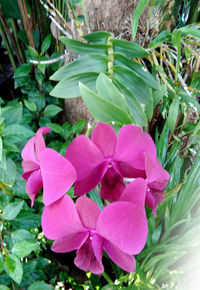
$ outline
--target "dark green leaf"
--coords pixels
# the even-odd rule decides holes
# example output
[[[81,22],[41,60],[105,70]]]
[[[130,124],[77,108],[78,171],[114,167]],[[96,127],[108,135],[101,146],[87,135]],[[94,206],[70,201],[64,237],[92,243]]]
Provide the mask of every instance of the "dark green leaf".
[[[176,29],[174,29],[172,33],[172,42],[173,46],[177,49],[177,54],[176,71],[176,79],[177,81],[179,70],[181,58],[181,31]]]
[[[138,100],[130,90],[127,86],[126,86],[120,81],[116,78],[112,77],[112,79],[114,83],[125,97],[131,114],[134,120],[136,125],[145,126],[147,125],[147,119],[141,106],[139,101]]]
[[[61,137],[64,133],[64,130],[62,126],[58,124],[54,123],[47,123],[47,125],[51,130],[52,131],[61,135]]]
[[[171,35],[169,31],[167,30],[162,31],[156,38],[153,39],[153,40],[149,45],[150,48],[155,48],[159,46],[164,42],[166,42],[170,41],[171,37]]]
[[[108,38],[108,37],[112,36],[112,34],[108,32],[102,31],[96,31],[94,32],[93,32],[89,34],[83,36],[81,37],[85,39],[89,42],[94,43],[106,43]]]
[[[36,112],[37,110],[36,104],[33,102],[27,101],[29,100],[24,99],[24,103],[27,109],[32,112]]]
[[[11,254],[9,254],[5,259],[5,269],[6,271],[9,275],[16,283],[20,284],[22,279],[23,271],[22,264],[21,264],[19,259],[15,256]]]
[[[97,79],[96,86],[97,92],[99,96],[122,108],[124,111],[129,112],[125,97],[124,97],[113,83],[111,79],[108,78],[105,74],[101,73],[98,77]]]
[[[35,57],[39,56],[38,55],[37,51],[32,47],[30,46],[28,46],[28,49],[31,55]]]
[[[155,79],[147,69],[147,68],[136,62],[132,61],[128,58],[119,53],[115,53],[114,56],[114,66],[122,65],[134,71],[137,75],[141,77],[146,84],[152,88],[157,89],[159,88],[159,85]]]
[[[38,250],[38,244],[35,242],[31,243],[27,241],[23,241],[19,242],[15,244],[14,245],[12,249],[12,254],[13,254],[19,258],[23,258],[27,256],[33,251]]]
[[[22,104],[21,102],[11,106],[7,106],[3,108],[2,109],[2,117],[5,118],[5,124],[6,126],[12,124],[20,123],[22,119]]]
[[[67,38],[68,37],[61,36],[60,39],[65,46],[72,51],[78,54],[98,53],[101,53],[106,54],[109,47],[107,44],[90,44]]]
[[[52,41],[52,37],[51,34],[48,34],[43,41],[41,47],[41,54],[43,54],[48,50],[50,46]]]
[[[21,14],[20,9],[18,3],[18,1],[16,0],[1,0],[0,3],[3,11],[3,15],[8,17],[11,18],[17,19],[21,19]]]
[[[67,64],[61,68],[50,77],[51,80],[59,81],[63,79],[68,76],[70,76],[74,74],[86,72],[106,72],[107,70],[107,63],[109,59],[107,56],[99,54],[92,53],[88,55],[85,55],[72,62],[68,64]]]
[[[64,80],[60,81],[50,93],[52,96],[60,98],[68,98],[79,97],[80,95],[80,91],[78,85],[79,81],[81,82],[90,88],[90,89],[95,90],[96,82],[96,80],[99,74],[94,72],[87,72],[85,73],[79,73],[68,77],[63,79]]]
[[[138,26],[138,22],[140,17],[148,4],[150,0],[140,0],[137,5],[133,14],[132,19],[132,38],[134,42],[134,40],[137,32]]]
[[[37,242],[35,238],[29,231],[23,229],[19,229],[11,233],[11,235],[12,243],[15,244],[20,242],[25,241],[32,243],[36,243],[37,245]]]
[[[62,107],[61,109],[60,107],[56,105],[51,104],[47,106],[44,111],[44,116],[51,117],[53,117],[58,114],[58,113],[62,111]]]
[[[2,255],[0,253],[0,274],[3,270],[4,266],[4,261]]]
[[[77,134],[78,133],[79,133],[84,129],[85,125],[85,120],[80,120],[76,122],[75,122],[72,127],[72,132]]]
[[[4,210],[4,218],[7,220],[11,220],[15,219],[15,218],[19,213],[22,207],[24,202],[22,201],[24,200],[18,200],[16,201],[11,203],[6,206]]]
[[[27,210],[22,210],[20,213],[13,222],[14,223],[20,228],[27,229],[27,230],[38,227],[41,225],[41,216],[38,214],[34,214]]]
[[[81,95],[83,98],[89,110],[95,119],[104,122],[112,122],[110,121],[118,122],[123,124],[132,123],[132,120],[130,116],[124,111],[119,107],[104,99],[97,95],[92,91],[89,89],[84,85],[80,83],[80,89]]]
[[[16,172],[17,170],[15,162],[10,158],[7,159],[6,168],[1,170],[0,173],[0,179],[2,183],[10,187],[13,185],[16,177]]]
[[[24,77],[28,75],[29,75],[29,72],[30,74],[32,68],[32,64],[23,64],[18,67],[17,68],[15,71],[14,76],[16,78],[20,77]]]
[[[145,49],[138,45],[137,44],[128,42],[123,40],[117,39],[111,39],[112,42],[114,47],[114,52],[116,53],[120,53],[130,58],[138,58],[148,56],[148,52]]]

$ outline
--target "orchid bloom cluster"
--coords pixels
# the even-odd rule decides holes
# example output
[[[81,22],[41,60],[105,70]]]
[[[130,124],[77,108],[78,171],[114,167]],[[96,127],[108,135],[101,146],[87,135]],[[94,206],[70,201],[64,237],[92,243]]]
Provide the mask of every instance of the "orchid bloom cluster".
[[[148,231],[145,204],[152,209],[155,217],[157,205],[164,199],[163,193],[169,179],[169,173],[163,169],[156,157],[156,149],[153,141],[149,134],[142,131],[138,126],[126,125],[120,129],[118,137],[111,125],[99,122],[91,134],[91,139],[83,135],[77,136],[67,148],[65,158],[54,150],[46,147],[43,135],[49,133],[49,128],[45,127],[39,129],[34,137],[29,140],[22,152],[24,174],[21,176],[27,181],[26,190],[33,204],[39,190],[43,187],[43,201],[45,206],[42,216],[42,228],[45,236],[53,241],[52,250],[59,253],[77,250],[74,262],[80,269],[97,274],[104,273],[104,268],[102,262],[103,250],[118,265],[127,272],[135,272],[135,260],[133,256],[137,254],[145,247]],[[100,189],[99,194],[105,205],[102,211],[95,202],[86,196],[91,190],[98,187]],[[78,197],[75,203],[66,193],[74,183],[74,194]]]

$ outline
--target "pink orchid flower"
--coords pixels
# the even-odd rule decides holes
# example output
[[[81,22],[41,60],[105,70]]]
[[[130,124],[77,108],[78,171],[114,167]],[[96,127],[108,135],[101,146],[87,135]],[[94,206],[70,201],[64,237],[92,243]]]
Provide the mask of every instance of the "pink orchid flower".
[[[147,154],[146,156],[145,163],[146,171],[148,186],[146,196],[146,203],[153,211],[155,217],[156,215],[156,209],[159,203],[163,201],[164,200],[164,196],[163,195],[164,191],[163,189],[167,186],[169,178],[170,178],[169,173],[164,169],[163,169],[161,164],[159,160],[152,161],[151,157]]]
[[[139,127],[131,125],[126,125],[120,129],[118,138],[112,126],[99,122],[93,132],[90,140],[87,136],[82,135],[74,139],[72,143],[68,147],[66,151],[66,158],[72,163],[76,170],[77,174],[77,178],[74,190],[76,195],[81,195],[91,191],[95,186],[101,182],[101,189],[100,194],[103,199],[107,199],[109,201],[117,201],[125,188],[122,177],[131,178],[141,177],[146,178],[145,165],[145,154],[149,154],[152,160],[156,160],[156,148],[152,139],[148,133],[142,131]]]
[[[31,199],[31,206],[33,206],[36,197],[39,190],[43,188],[43,200],[45,205],[48,205],[54,202],[63,196],[66,192],[73,184],[76,178],[76,173],[74,168],[68,160],[54,150],[46,147],[43,137],[43,135],[48,133],[51,131],[47,126],[42,128],[38,129],[35,136],[30,139],[27,143],[22,151],[22,156],[23,160],[22,164],[24,171],[22,177],[27,181],[26,186],[26,190],[28,194]]]
[[[111,259],[123,269],[128,272],[135,272],[135,261],[133,255],[137,254],[142,250],[145,245],[148,231],[144,203],[146,191],[146,187],[144,186],[137,198],[133,192],[131,202],[125,200],[126,196],[123,201],[113,202],[100,211],[96,203],[85,196],[79,197],[74,205],[72,198],[66,195],[54,203],[49,206],[45,207],[42,216],[42,227],[45,236],[50,239],[55,240],[52,246],[52,250],[59,253],[77,250],[76,257],[74,261],[76,266],[85,271],[90,271],[95,274],[99,274],[103,273],[104,269],[102,262],[103,248]],[[135,196],[135,202],[133,197]]]

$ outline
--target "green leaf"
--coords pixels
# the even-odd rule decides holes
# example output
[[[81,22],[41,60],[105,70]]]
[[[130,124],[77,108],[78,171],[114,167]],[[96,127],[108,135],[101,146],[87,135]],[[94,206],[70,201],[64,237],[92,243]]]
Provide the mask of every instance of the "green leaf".
[[[83,98],[89,110],[95,119],[104,122],[112,122],[110,121],[118,122],[124,124],[132,123],[132,120],[130,116],[124,111],[121,108],[102,98],[89,89],[84,85],[80,83],[80,89],[81,95]]]
[[[62,136],[64,134],[64,130],[62,126],[58,124],[54,123],[47,123],[47,125],[51,130],[52,131],[56,133],[61,135]]]
[[[14,245],[12,249],[12,254],[13,254],[19,258],[23,258],[29,255],[32,251],[37,250],[38,250],[38,246],[37,243],[34,242],[32,243],[25,241],[21,241],[23,242],[19,242],[15,244]]]
[[[51,117],[53,117],[58,114],[58,113],[62,111],[62,107],[61,109],[60,107],[56,105],[51,104],[47,106],[44,111],[44,116]]]
[[[37,242],[35,238],[29,231],[23,229],[19,229],[11,233],[11,235],[12,243],[15,244],[21,242],[26,241],[30,243],[34,243],[37,244]]]
[[[11,254],[9,254],[5,259],[5,270],[8,274],[16,283],[20,284],[22,279],[23,271],[22,264],[21,264],[19,259],[15,256]]]
[[[145,107],[150,103],[152,103],[152,92],[150,88],[146,84],[138,75],[131,70],[127,68],[121,66],[118,66],[114,67],[114,77],[117,77],[122,83],[126,85],[129,89],[136,97],[139,101],[141,105]]]
[[[9,138],[11,142],[11,140],[15,143],[23,141],[24,139],[32,137],[34,134],[35,133],[31,130],[21,125],[17,124],[12,124],[8,126],[4,129],[2,136],[5,137]]]
[[[6,168],[1,170],[0,171],[0,179],[2,183],[10,187],[13,185],[16,177],[17,168],[15,162],[10,158],[8,158],[6,164]]]
[[[96,87],[98,95],[103,98],[120,107],[125,111],[129,113],[129,112],[125,97],[124,97],[113,83],[111,79],[108,78],[105,74],[101,73],[98,77],[96,83]]]
[[[68,37],[61,36],[60,39],[63,44],[69,49],[74,52],[78,54],[98,53],[107,54],[107,50],[109,47],[109,45],[105,44],[90,44],[67,38]]]
[[[29,72],[30,74],[32,68],[32,64],[23,64],[18,67],[17,68],[15,71],[14,76],[16,78],[20,77],[24,77],[28,75],[29,75]]]
[[[108,32],[102,31],[96,31],[89,34],[81,36],[89,42],[94,43],[100,43],[98,44],[102,43],[102,44],[107,42],[108,37],[112,36],[112,34]]]
[[[51,44],[52,40],[52,38],[51,34],[48,34],[43,41],[41,47],[41,55],[45,53],[49,48]]]
[[[138,22],[140,17],[148,4],[150,0],[140,0],[137,5],[133,14],[132,19],[132,37],[133,41],[134,41],[137,31],[138,26]]]
[[[10,290],[10,288],[4,285],[0,285],[0,290]]]
[[[96,80],[99,74],[94,72],[83,72],[85,73],[80,73],[69,76],[65,78],[56,85],[54,89],[50,92],[50,95],[55,97],[62,98],[68,98],[79,97],[80,95],[80,91],[78,85],[79,81],[81,82],[90,88],[90,89],[95,90]]]
[[[3,147],[2,137],[0,135],[0,163],[2,161],[2,157]]]
[[[99,54],[92,53],[88,55],[85,55],[72,62],[68,64],[67,64],[54,73],[50,78],[52,80],[59,81],[65,78],[65,77],[73,75],[78,73],[91,72],[106,72],[107,70],[107,62],[109,61],[109,57]]]
[[[152,88],[157,89],[159,88],[159,85],[155,79],[147,69],[147,68],[140,64],[136,62],[132,61],[128,58],[118,53],[114,53],[114,67],[115,65],[117,66],[121,65],[127,67],[135,72],[138,76],[142,78],[145,83]]]
[[[154,107],[162,100],[165,95],[167,91],[167,88],[165,84],[164,84],[157,90],[153,91],[153,105]]]
[[[28,50],[32,56],[37,57],[38,55],[37,51],[32,47],[31,46],[27,46],[28,48]]]
[[[18,3],[18,1],[8,0],[2,0],[0,1],[3,12],[3,15],[7,17],[17,19],[21,19],[21,14],[20,9]]]
[[[177,81],[180,66],[181,56],[181,31],[176,29],[174,29],[172,33],[172,44],[177,50],[177,54],[176,71],[176,79]]]
[[[80,120],[76,122],[75,122],[72,127],[72,132],[77,134],[78,133],[79,133],[84,129],[85,125],[85,120]]]
[[[36,112],[37,110],[36,104],[33,102],[27,101],[29,100],[24,99],[24,103],[27,109],[32,112]]]
[[[38,214],[33,214],[33,213],[27,210],[22,210],[20,213],[13,222],[14,223],[16,224],[18,228],[21,228],[29,230],[33,228],[35,228],[41,226],[41,215],[37,213]]]
[[[4,261],[2,255],[0,253],[0,274],[3,270],[4,266]]]
[[[99,206],[100,210],[103,210],[104,206],[104,205],[101,198],[100,197],[98,193],[94,190],[93,190],[89,193],[89,197]]]
[[[147,119],[141,106],[139,101],[129,89],[129,88],[116,78],[112,77],[112,79],[114,83],[125,97],[126,97],[126,99],[129,109],[130,112],[136,125],[145,126],[147,125]]]
[[[11,220],[15,219],[15,218],[19,213],[23,205],[24,201],[22,200],[18,200],[16,201],[11,203],[6,206],[4,210],[4,218],[7,220]]]
[[[3,108],[2,109],[2,116],[5,120],[5,124],[6,126],[12,124],[20,123],[22,120],[22,103],[20,102],[15,105],[7,106]]]
[[[170,41],[171,37],[171,35],[169,31],[167,30],[162,31],[156,38],[153,39],[153,40],[149,45],[150,48],[155,48],[159,46],[164,42],[166,42]]]
[[[31,284],[28,288],[28,290],[42,290],[40,289],[45,290],[53,290],[53,288],[49,285],[46,283],[42,281],[35,281],[35,282]]]
[[[180,28],[179,31],[181,31],[182,35],[185,36],[191,35],[197,38],[200,38],[200,30],[194,27],[185,26],[185,27]]]
[[[180,97],[176,96],[170,106],[169,111],[169,112],[167,120],[168,126],[172,134],[173,134],[175,127],[179,111],[179,98]]]
[[[115,53],[120,53],[126,56],[126,57],[133,58],[138,58],[148,56],[149,54],[145,49],[135,43],[131,43],[123,40],[117,39],[111,39],[111,40],[113,44],[114,48],[113,48]]]

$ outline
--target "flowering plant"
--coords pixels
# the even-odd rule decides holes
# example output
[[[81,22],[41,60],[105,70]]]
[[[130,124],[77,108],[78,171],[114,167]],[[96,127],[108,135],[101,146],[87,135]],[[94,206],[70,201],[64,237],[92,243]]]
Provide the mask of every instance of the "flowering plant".
[[[156,146],[148,133],[142,131],[138,126],[126,125],[120,129],[118,137],[111,125],[99,122],[93,131],[90,139],[83,135],[77,136],[67,148],[65,158],[53,149],[46,148],[43,135],[49,132],[49,128],[41,128],[37,131],[36,136],[31,138],[22,151],[24,173],[23,176],[27,181],[26,189],[33,203],[38,192],[43,186],[43,199],[45,207],[42,216],[42,226],[45,236],[54,241],[52,250],[56,252],[66,252],[77,250],[75,261],[76,266],[85,271],[90,271],[95,274],[100,274],[104,272],[102,261],[103,249],[110,258],[123,269],[128,272],[135,272],[135,260],[132,256],[139,253],[144,247],[146,242],[148,231],[145,204],[151,208],[155,217],[157,205],[163,200],[163,189],[167,184],[169,177],[168,171],[164,170],[156,157]],[[95,188],[98,189],[105,206],[102,211],[95,202],[85,195]],[[74,204],[73,200],[66,193],[75,182],[74,190],[75,196],[79,196]]]

